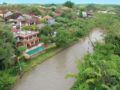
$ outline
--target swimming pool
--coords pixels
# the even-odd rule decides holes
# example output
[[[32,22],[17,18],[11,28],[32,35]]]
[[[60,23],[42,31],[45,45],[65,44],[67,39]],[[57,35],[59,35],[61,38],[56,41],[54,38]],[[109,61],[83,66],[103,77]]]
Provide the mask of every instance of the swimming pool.
[[[43,46],[39,46],[41,47],[38,47],[27,52],[27,54],[31,56],[32,55],[36,54],[44,50],[45,48]]]

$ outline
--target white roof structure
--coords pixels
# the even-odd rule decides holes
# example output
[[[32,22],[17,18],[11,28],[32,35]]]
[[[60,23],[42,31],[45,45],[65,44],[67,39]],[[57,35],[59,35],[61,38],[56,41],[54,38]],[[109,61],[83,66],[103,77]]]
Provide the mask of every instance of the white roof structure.
[[[19,20],[24,20],[26,19],[22,16],[20,16],[16,19]]]
[[[36,31],[27,31],[23,30],[25,31],[21,30],[17,32],[14,32],[14,36],[16,37],[20,36],[21,37],[26,37],[34,35],[40,33]]]
[[[29,15],[25,14],[23,14],[23,17],[25,17],[25,19],[31,19],[33,18]]]
[[[87,17],[87,12],[83,11],[82,14],[83,17]]]
[[[4,16],[5,18],[13,14],[11,11],[8,11],[8,12],[4,14]]]

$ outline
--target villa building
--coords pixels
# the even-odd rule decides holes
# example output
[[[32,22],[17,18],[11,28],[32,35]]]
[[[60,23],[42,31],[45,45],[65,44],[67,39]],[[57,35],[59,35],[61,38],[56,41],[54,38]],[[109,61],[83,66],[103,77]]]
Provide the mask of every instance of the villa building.
[[[89,11],[82,11],[82,16],[83,18],[92,17],[94,14],[92,10],[87,10]]]
[[[39,34],[39,32],[31,31],[29,31],[17,30],[15,26],[12,28],[12,31],[14,35],[14,36],[17,40],[16,46],[19,47],[20,46],[24,46],[28,48],[31,48],[38,45],[39,44],[39,40],[40,40],[37,35]]]
[[[42,17],[47,21],[48,25],[54,25],[55,23],[55,19],[52,17],[47,15],[47,16]]]
[[[23,15],[17,18],[18,23],[22,22],[21,23],[21,24],[25,25],[29,25],[36,24],[34,25],[40,24],[40,18],[42,17],[38,16],[32,15],[23,14]]]
[[[14,19],[14,20],[18,18],[18,17],[22,15],[22,14],[18,12],[14,12],[14,13],[10,11],[9,11],[4,14],[4,18],[7,22],[8,21],[12,19]]]
[[[16,33],[17,37],[16,36],[17,40],[17,45],[16,43],[17,47],[22,46],[26,46],[24,47],[30,48],[35,46],[39,44],[39,38],[37,37],[38,33],[39,32],[27,31],[21,31]]]

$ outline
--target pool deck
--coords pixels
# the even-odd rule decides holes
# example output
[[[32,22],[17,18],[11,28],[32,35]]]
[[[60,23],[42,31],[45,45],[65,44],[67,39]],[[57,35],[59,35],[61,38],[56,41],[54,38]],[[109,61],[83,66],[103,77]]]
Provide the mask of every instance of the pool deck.
[[[31,48],[26,50],[25,53],[25,54],[31,58],[32,58],[38,55],[45,50],[42,51],[31,55],[27,54],[27,52],[28,52],[35,49],[44,45],[44,43],[41,43]]]
[[[26,53],[34,49],[43,45],[45,43],[41,43],[37,45],[29,49],[28,49],[25,51]]]

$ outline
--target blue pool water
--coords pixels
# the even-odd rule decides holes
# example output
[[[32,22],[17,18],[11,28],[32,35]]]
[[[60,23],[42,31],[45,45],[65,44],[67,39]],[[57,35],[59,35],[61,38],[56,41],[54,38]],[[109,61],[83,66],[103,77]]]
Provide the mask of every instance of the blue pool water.
[[[27,52],[28,55],[33,55],[38,53],[44,50],[45,48],[43,46],[39,46],[41,47],[38,47],[34,49]]]

